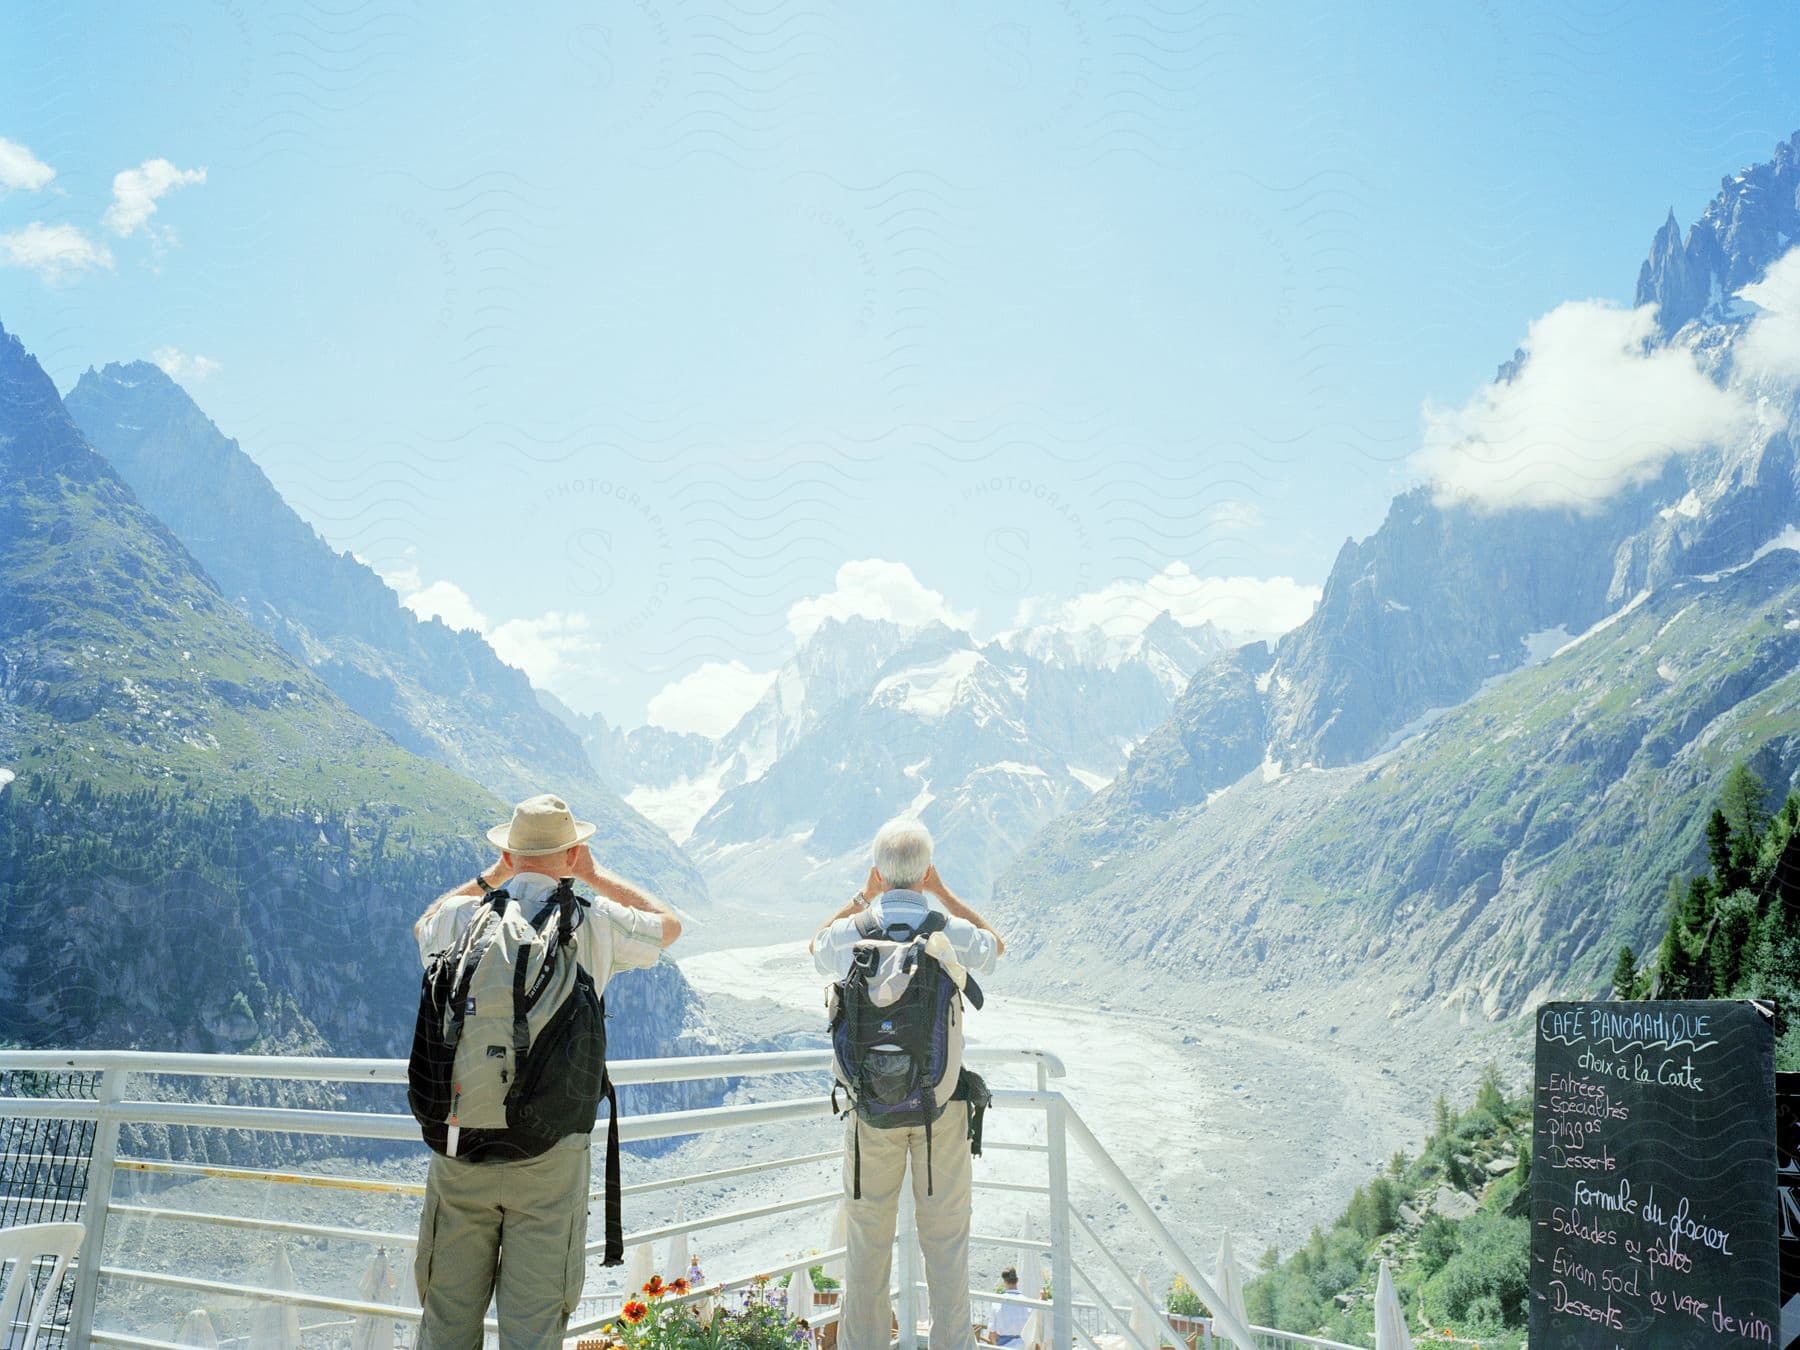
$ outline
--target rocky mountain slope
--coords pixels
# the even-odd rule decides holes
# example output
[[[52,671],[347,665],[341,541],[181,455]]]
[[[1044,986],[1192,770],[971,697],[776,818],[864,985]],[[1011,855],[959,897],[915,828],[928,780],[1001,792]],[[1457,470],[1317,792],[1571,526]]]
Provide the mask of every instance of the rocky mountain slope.
[[[409,751],[353,712],[311,671],[250,622],[81,435],[43,371],[15,337],[0,330],[0,766],[0,1039],[36,1044],[132,1045],[184,1049],[395,1053],[409,1037],[419,968],[408,928],[422,904],[489,856],[478,830],[504,816],[505,804],[480,787]],[[616,1054],[624,1058],[690,1048],[702,1033],[686,986],[672,967],[616,986]]]
[[[1660,331],[1670,337],[1691,322],[1710,315],[1717,319],[1735,311],[1734,293],[1763,274],[1769,262],[1800,236],[1800,135],[1778,146],[1771,160],[1721,180],[1720,192],[1683,239],[1673,209],[1655,237],[1637,280],[1635,304],[1656,304]]]
[[[136,362],[86,372],[67,399],[68,412],[144,504],[169,527],[243,613],[307,666],[351,708],[417,755],[438,761],[510,801],[545,790],[560,792],[600,826],[598,845],[609,864],[683,905],[704,904],[704,882],[678,848],[602,784],[576,735],[540,704],[524,673],[503,663],[480,635],[415,616],[369,566],[333,549],[284,501],[256,463],[214,425],[181,387],[153,364]]]
[[[1800,485],[1792,430],[1800,421],[1793,388],[1739,371],[1733,354],[1751,310],[1720,302],[1675,328],[1673,335],[1721,385],[1750,382],[1770,415],[1756,432],[1683,458],[1589,514],[1531,508],[1479,513],[1436,505],[1425,488],[1399,497],[1376,535],[1343,549],[1312,620],[1274,645],[1239,648],[1203,670],[1114,785],[1046,831],[999,884],[999,907],[1042,980],[1066,979],[1077,951],[1085,984],[1293,1023],[1307,1017],[1384,1054],[1507,1021],[1553,989],[1585,994],[1603,986],[1621,941],[1640,946],[1657,929],[1669,875],[1694,863],[1701,810],[1734,760],[1746,757],[1779,793],[1800,775]],[[1725,278],[1759,278],[1793,237],[1792,141],[1771,165],[1730,179],[1706,221],[1747,220],[1772,181],[1791,184],[1775,229],[1719,230]]]

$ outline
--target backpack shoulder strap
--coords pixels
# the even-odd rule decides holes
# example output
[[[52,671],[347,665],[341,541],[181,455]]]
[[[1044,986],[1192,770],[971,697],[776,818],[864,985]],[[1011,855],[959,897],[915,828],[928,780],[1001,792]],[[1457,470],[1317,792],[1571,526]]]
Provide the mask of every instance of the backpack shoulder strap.
[[[970,1007],[978,1011],[982,1009],[985,999],[984,994],[974,975],[965,971],[965,976],[962,989],[962,995]]]
[[[915,937],[928,937],[934,933],[944,931],[948,925],[948,916],[936,909],[930,909],[924,919],[915,930]]]
[[[624,1260],[622,1216],[622,1190],[620,1148],[620,1113],[616,1088],[603,1063],[602,1100],[608,1105],[608,1133],[604,1166],[605,1185],[603,1265],[609,1267],[620,1265]],[[605,1023],[605,1001],[602,993],[598,1000],[601,1028]]]
[[[533,927],[541,934],[546,932],[545,922],[555,913],[561,922],[557,945],[565,945],[573,940],[574,931],[585,917],[584,911],[590,905],[587,900],[574,894],[571,878],[562,878],[531,921]]]
[[[865,939],[877,939],[885,936],[885,929],[874,917],[872,904],[858,911],[853,917],[853,923],[858,934]]]

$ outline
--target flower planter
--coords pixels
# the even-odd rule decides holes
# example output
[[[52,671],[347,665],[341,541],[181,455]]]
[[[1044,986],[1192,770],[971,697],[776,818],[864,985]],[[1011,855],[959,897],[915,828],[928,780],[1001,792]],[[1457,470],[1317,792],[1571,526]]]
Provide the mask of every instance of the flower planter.
[[[1184,1337],[1187,1345],[1191,1350],[1198,1345],[1208,1325],[1208,1321],[1205,1317],[1171,1313],[1167,1313],[1167,1319],[1170,1327]]]

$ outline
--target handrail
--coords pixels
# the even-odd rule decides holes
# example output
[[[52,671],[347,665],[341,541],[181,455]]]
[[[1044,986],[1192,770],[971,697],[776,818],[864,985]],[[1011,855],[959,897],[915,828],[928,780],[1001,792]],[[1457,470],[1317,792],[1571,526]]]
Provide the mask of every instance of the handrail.
[[[64,1071],[121,1071],[157,1075],[279,1079],[328,1082],[361,1082],[399,1085],[408,1081],[405,1060],[298,1056],[293,1057],[122,1050],[0,1050],[0,1070]],[[832,1051],[823,1048],[795,1051],[756,1052],[619,1061],[608,1065],[608,1075],[619,1086],[831,1071]],[[1035,1048],[1012,1048],[969,1045],[964,1048],[964,1062],[999,1067],[1018,1061],[1042,1063],[1052,1078],[1066,1078],[1066,1067],[1055,1053]]]
[[[145,1330],[94,1326],[96,1294],[100,1280],[412,1322],[420,1317],[417,1307],[177,1273],[172,1269],[139,1269],[144,1258],[104,1260],[108,1219],[208,1225],[297,1237],[404,1247],[415,1239],[392,1222],[365,1225],[251,1217],[214,1193],[196,1192],[193,1210],[166,1203],[160,1191],[140,1200],[115,1200],[113,1181],[119,1171],[368,1192],[411,1201],[425,1188],[410,1181],[116,1157],[122,1125],[164,1125],[418,1143],[418,1126],[404,1110],[354,1110],[153,1099],[139,1080],[158,1076],[399,1085],[407,1080],[402,1060],[158,1053],[143,1051],[0,1050],[0,1070],[96,1074],[94,1099],[0,1095],[0,1117],[89,1121],[97,1127],[82,1214],[90,1226],[77,1268],[70,1344],[159,1345]],[[1042,1114],[1045,1142],[990,1141],[1026,1159],[1043,1158],[1041,1180],[978,1179],[977,1190],[1046,1197],[1051,1215],[1050,1241],[983,1235],[970,1241],[1033,1249],[1050,1255],[1054,1298],[1030,1301],[1052,1313],[1052,1341],[1064,1348],[1094,1342],[1076,1318],[1077,1281],[1092,1291],[1099,1314],[1123,1326],[1128,1344],[1141,1345],[1127,1314],[1108,1300],[1073,1254],[1077,1233],[1098,1251],[1106,1268],[1142,1300],[1117,1256],[1071,1201],[1069,1140],[1198,1294],[1217,1309],[1215,1290],[1051,1081],[1067,1076],[1061,1059],[1047,1050],[970,1047],[964,1056],[974,1066],[1034,1069],[1035,1088],[993,1088],[994,1109]],[[622,1142],[659,1140],[745,1128],[821,1120],[834,1114],[830,1097],[800,1095],[617,1117],[613,1126]],[[619,1062],[608,1067],[620,1085],[829,1073],[832,1053],[818,1049]],[[813,1192],[800,1176],[779,1198],[636,1228],[627,1240],[639,1244],[826,1207],[841,1197],[839,1188]],[[842,1149],[815,1151],[644,1181],[622,1188],[627,1195],[647,1195],[766,1171],[830,1163]],[[1338,1343],[1256,1328],[1220,1311],[1212,1322],[1242,1350],[1257,1350],[1256,1332],[1322,1350],[1357,1350]],[[842,1247],[764,1268],[765,1275],[801,1271],[843,1255]],[[692,1302],[752,1284],[748,1273],[693,1290],[683,1301]],[[599,1329],[617,1315],[583,1311],[568,1335]],[[902,1315],[900,1349],[912,1350],[917,1335],[911,1317]],[[1174,1330],[1152,1300],[1159,1341]],[[901,1261],[902,1309],[912,1293]],[[17,1095],[32,1085],[15,1081],[7,1086]]]
[[[1084,1230],[1114,1274],[1131,1290],[1134,1301],[1138,1303],[1147,1302],[1162,1332],[1173,1338],[1171,1344],[1180,1345],[1185,1341],[1168,1322],[1165,1309],[1156,1306],[1153,1300],[1146,1300],[1144,1292],[1132,1284],[1130,1274],[1112,1251],[1104,1244],[1088,1219],[1077,1210],[1072,1213],[1078,1225]],[[1094,1293],[1099,1297],[1099,1291],[1095,1288]]]
[[[1160,1242],[1165,1253],[1191,1287],[1213,1311],[1213,1319],[1242,1350],[1257,1350],[1256,1340],[1246,1323],[1224,1305],[1210,1281],[1187,1256],[1159,1217],[1101,1145],[1077,1113],[1065,1103],[1063,1109],[1066,1133],[1077,1141],[1089,1158],[1113,1186],[1114,1191],[1139,1220]]]
[[[1365,1348],[1325,1338],[1296,1333],[1252,1324],[1251,1330],[1261,1337],[1273,1338],[1285,1344],[1313,1347],[1317,1350],[1367,1350]]]

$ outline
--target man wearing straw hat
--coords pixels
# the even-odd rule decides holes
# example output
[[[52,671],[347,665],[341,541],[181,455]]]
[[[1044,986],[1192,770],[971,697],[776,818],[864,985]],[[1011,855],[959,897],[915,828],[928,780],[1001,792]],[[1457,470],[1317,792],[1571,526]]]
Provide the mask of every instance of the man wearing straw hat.
[[[432,1152],[414,1272],[422,1307],[419,1350],[480,1350],[483,1316],[493,1298],[503,1347],[559,1347],[585,1278],[591,1135],[569,1134],[537,1157],[478,1161]],[[581,904],[575,940],[578,963],[600,993],[616,970],[650,967],[681,932],[681,921],[653,896],[597,866],[586,842],[597,827],[575,819],[565,801],[548,793],[518,803],[511,820],[488,831],[488,840],[501,850],[499,859],[467,883],[436,899],[413,927],[423,959],[452,946],[488,892],[502,888],[529,918],[567,877],[588,886],[599,898]]]

